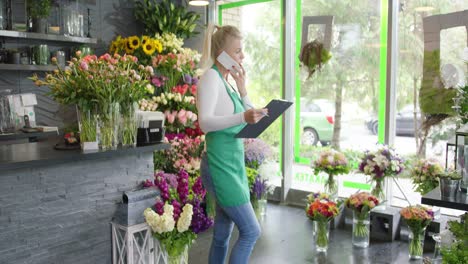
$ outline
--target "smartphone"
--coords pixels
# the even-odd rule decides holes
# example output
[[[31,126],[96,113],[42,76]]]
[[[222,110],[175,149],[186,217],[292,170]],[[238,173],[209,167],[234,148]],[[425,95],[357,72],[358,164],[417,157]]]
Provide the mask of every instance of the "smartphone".
[[[230,56],[224,51],[217,57],[217,61],[223,65],[223,67],[230,70],[235,69],[233,70],[237,73],[240,72],[241,68],[239,64]],[[234,65],[234,69],[233,67]]]

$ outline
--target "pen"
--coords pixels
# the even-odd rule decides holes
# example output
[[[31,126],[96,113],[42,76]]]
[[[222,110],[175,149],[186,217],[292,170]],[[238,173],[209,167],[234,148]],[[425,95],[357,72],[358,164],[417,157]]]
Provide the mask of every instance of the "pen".
[[[251,108],[254,109],[256,108],[251,105],[246,103],[246,107],[247,106]],[[269,117],[269,115],[264,113],[263,114],[264,116]]]

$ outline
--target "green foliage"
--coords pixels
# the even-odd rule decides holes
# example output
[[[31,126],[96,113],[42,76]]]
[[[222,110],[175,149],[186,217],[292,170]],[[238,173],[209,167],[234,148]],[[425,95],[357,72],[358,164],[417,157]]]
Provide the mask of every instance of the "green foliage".
[[[462,124],[464,124],[468,123],[468,85],[463,86],[465,87],[461,87],[459,93],[458,97],[461,97],[459,105],[461,106],[459,114],[461,118]]]
[[[154,232],[154,236],[162,243],[162,245],[167,249],[168,255],[173,257],[181,255],[185,249],[185,246],[191,247],[192,242],[196,239],[197,235],[191,231],[187,231],[179,233],[176,228],[171,232],[155,233]]]
[[[449,229],[453,234],[457,240],[448,248],[444,248],[441,250],[443,263],[446,264],[461,264],[468,263],[468,213],[465,213],[461,218],[461,222],[455,221],[448,221]]]
[[[28,0],[27,3],[27,7],[32,18],[46,18],[49,16],[51,8],[51,0]]]
[[[157,0],[144,0],[135,2],[135,17],[145,25],[145,32],[150,35],[153,36],[157,34],[170,33],[174,33],[177,37],[188,38],[199,33],[195,31],[200,15],[192,11],[187,11],[187,7],[180,5],[176,5],[169,0],[162,0],[159,4]]]
[[[255,180],[258,175],[258,171],[255,169],[248,167],[246,167],[246,173],[248,181],[249,186],[249,190],[253,184],[254,184]]]

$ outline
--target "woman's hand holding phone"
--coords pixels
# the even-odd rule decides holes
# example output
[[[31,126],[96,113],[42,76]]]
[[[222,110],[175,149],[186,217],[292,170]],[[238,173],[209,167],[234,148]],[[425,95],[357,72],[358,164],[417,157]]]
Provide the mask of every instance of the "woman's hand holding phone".
[[[246,83],[245,76],[245,70],[242,65],[239,64],[240,68],[240,71],[236,71],[233,69],[229,70],[230,75],[232,76],[236,83],[236,85],[240,94],[241,97],[245,97],[247,94],[247,92],[245,86],[245,81]],[[232,66],[233,68],[236,66]]]

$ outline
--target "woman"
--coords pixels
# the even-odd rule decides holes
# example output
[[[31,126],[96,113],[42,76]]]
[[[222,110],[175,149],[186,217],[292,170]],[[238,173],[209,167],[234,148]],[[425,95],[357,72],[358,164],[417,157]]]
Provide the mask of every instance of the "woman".
[[[257,122],[267,114],[267,109],[253,109],[247,95],[245,84],[245,71],[241,64],[244,57],[242,49],[242,38],[238,29],[232,26],[225,26],[221,27],[209,25],[206,33],[202,61],[206,66],[210,66],[202,76],[199,85],[197,97],[197,104],[200,128],[205,132],[205,152],[202,158],[201,173],[204,186],[216,201],[216,215],[214,223],[214,233],[209,256],[209,264],[223,264],[226,258],[231,233],[235,223],[239,231],[239,238],[232,250],[229,264],[247,264],[257,238],[260,236],[260,227],[250,203],[249,191],[245,168],[243,140],[234,137],[247,123],[252,124]],[[215,58],[223,51],[229,54],[240,66],[241,70],[225,69]],[[229,75],[235,80],[237,91],[228,82]]]

